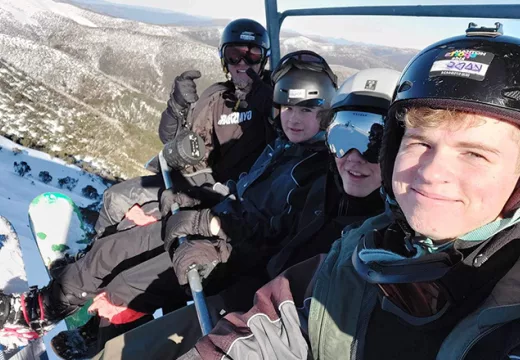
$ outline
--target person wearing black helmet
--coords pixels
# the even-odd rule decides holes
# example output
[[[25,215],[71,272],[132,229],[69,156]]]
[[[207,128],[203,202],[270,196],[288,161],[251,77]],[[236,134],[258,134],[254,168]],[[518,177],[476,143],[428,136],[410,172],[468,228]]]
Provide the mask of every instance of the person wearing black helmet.
[[[272,90],[269,74],[265,67],[270,55],[270,43],[268,33],[262,25],[252,19],[238,19],[231,22],[224,28],[218,49],[220,59],[227,81],[215,83],[207,88],[199,98],[194,80],[200,77],[201,73],[196,70],[189,70],[176,77],[172,89],[166,110],[162,114],[159,129],[159,137],[164,144],[174,141],[189,130],[199,135],[204,142],[206,151],[203,160],[195,164],[187,163],[181,169],[177,169],[185,178],[177,177],[175,184],[177,188],[206,184],[209,191],[215,182],[224,183],[229,180],[238,180],[239,175],[248,171],[266,146],[275,139],[275,132],[268,120],[272,106]],[[134,178],[112,186],[104,193],[103,206],[95,227],[99,236],[117,230],[122,230],[120,223],[129,209],[136,204],[147,204],[142,210],[149,215],[160,217],[155,208],[164,188],[160,174]],[[152,170],[157,171],[157,161],[151,161]]]
[[[301,215],[295,224],[296,230],[284,240],[278,241],[279,247],[270,249],[274,255],[270,257],[266,267],[270,278],[274,277],[290,266],[323,252],[327,252],[334,240],[339,238],[344,227],[360,224],[364,219],[384,212],[384,202],[379,192],[381,182],[377,154],[382,140],[378,130],[382,130],[384,114],[387,110],[399,76],[399,71],[387,69],[368,69],[358,72],[343,83],[332,99],[331,108],[320,111],[321,127],[327,128],[327,141],[330,155],[328,160],[329,168],[326,175],[315,180],[311,185],[304,203],[299,206]],[[199,329],[193,326],[197,319],[193,306],[188,306],[132,331],[124,334],[125,346],[124,354],[121,347],[123,335],[119,338],[107,343],[101,358],[105,359],[112,358],[137,359],[146,355],[149,359],[174,358],[190,349],[201,335]],[[249,277],[206,299],[215,322],[226,313],[233,311],[247,311],[251,305],[254,286],[260,287],[257,279]],[[377,129],[362,140],[354,144],[343,135],[367,129]],[[184,338],[178,345],[168,340],[175,334]],[[369,90],[364,88],[368,81],[378,83]],[[291,137],[304,135],[304,132],[289,133]],[[152,337],[148,334],[162,334]],[[307,56],[309,52],[301,52]]]
[[[203,160],[198,162],[179,161],[181,166],[172,170],[175,188],[185,190],[193,186],[198,188],[190,190],[190,195],[197,198],[196,202],[209,206],[223,198],[220,192],[214,190],[213,185],[217,182],[223,183],[229,180],[237,180],[240,174],[248,171],[265,146],[274,140],[275,132],[268,120],[272,105],[272,89],[268,72],[265,67],[270,55],[270,44],[268,34],[262,25],[250,19],[240,19],[230,22],[224,29],[218,49],[220,59],[227,81],[214,84],[207,88],[199,98],[194,80],[202,76],[198,70],[188,70],[175,78],[166,109],[162,114],[159,129],[159,138],[165,144],[180,140],[191,130],[201,137],[206,149]],[[161,174],[133,178],[114,185],[104,192],[102,205],[95,225],[96,239],[146,224],[148,218],[160,219],[162,215],[158,208],[159,199],[163,196],[163,202],[179,200],[170,193],[163,194],[164,184]],[[129,241],[139,241],[143,235],[137,237],[132,233],[125,233]],[[158,173],[157,156],[149,168]],[[69,262],[84,255],[88,249],[70,258]]]
[[[183,209],[178,213],[155,223],[108,236],[95,242],[93,247],[85,256],[74,263],[64,266],[48,286],[19,295],[0,295],[0,303],[9,308],[10,316],[3,318],[1,330],[13,330],[12,334],[39,336],[66,316],[76,311],[90,299],[101,293],[91,308],[117,323],[123,320],[135,319],[138,315],[153,313],[156,309],[172,303],[185,303],[188,299],[184,289],[179,286],[187,283],[185,271],[188,263],[200,265],[203,277],[207,277],[219,262],[227,262],[232,250],[234,255],[221,277],[214,277],[205,289],[208,294],[220,290],[241,276],[250,273],[256,274],[270,248],[270,241],[288,235],[299,214],[296,202],[303,200],[310,185],[316,179],[325,175],[327,166],[327,150],[324,139],[324,131],[320,128],[316,113],[329,106],[336,87],[336,79],[326,62],[316,54],[321,63],[313,67],[297,61],[279,67],[287,71],[273,84],[279,96],[275,96],[276,107],[281,109],[280,120],[275,123],[287,124],[296,137],[280,135],[272,145],[266,147],[249,172],[238,181],[233,194],[210,209]],[[110,314],[104,313],[106,303],[127,308],[128,317],[110,308]],[[176,238],[186,235],[197,235],[202,240],[190,240],[177,247]],[[129,241],[127,236],[141,236],[141,241]],[[166,212],[167,204],[162,204],[162,210]]]
[[[385,214],[366,220],[361,227],[347,229],[326,257],[316,257],[293,267],[258,291],[254,308],[245,314],[230,314],[214,328],[214,334],[203,338],[186,356],[190,359],[215,359],[224,354],[231,358],[286,359],[312,358],[317,359],[515,359],[518,355],[520,340],[520,196],[519,190],[520,166],[520,99],[518,95],[520,79],[520,40],[483,28],[433,44],[419,53],[406,67],[398,83],[385,125],[381,155],[381,170],[387,206]]]

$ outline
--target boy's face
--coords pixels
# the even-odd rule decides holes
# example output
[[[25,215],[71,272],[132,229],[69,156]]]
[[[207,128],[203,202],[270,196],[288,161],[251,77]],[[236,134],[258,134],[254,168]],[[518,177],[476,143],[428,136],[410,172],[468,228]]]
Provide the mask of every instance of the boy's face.
[[[407,128],[399,149],[394,167],[392,181],[394,194],[410,226],[417,232],[439,242],[459,237],[497,219],[518,182],[517,164],[520,150],[518,128],[509,123],[482,116],[480,120],[475,126],[461,126],[455,129],[443,125],[430,128]]]
[[[361,198],[366,197],[381,186],[381,171],[379,163],[370,163],[355,149],[351,149],[346,155],[341,158],[334,157],[338,172],[342,181],[344,191],[349,195]]]
[[[280,116],[282,128],[289,141],[296,143],[304,142],[315,136],[320,131],[319,122],[317,117],[320,107],[287,106],[282,106]]]

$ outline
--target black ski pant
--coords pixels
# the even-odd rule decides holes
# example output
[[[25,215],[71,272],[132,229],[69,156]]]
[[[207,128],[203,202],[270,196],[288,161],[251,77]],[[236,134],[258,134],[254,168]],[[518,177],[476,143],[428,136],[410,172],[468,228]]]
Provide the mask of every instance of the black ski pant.
[[[116,226],[120,223],[129,209],[136,204],[141,205],[150,203],[154,203],[158,206],[159,197],[164,188],[164,182],[161,174],[133,178],[114,185],[106,190],[103,195],[103,204],[99,214],[99,217],[95,225],[96,234],[101,237],[108,228]],[[215,181],[212,176],[211,169],[205,169],[194,173],[186,175],[176,171],[171,171],[172,180],[174,187],[178,190],[193,186],[200,186],[204,184],[209,184],[213,185]]]
[[[52,303],[66,315],[73,308],[84,305],[89,299],[104,291],[112,304],[126,306],[134,310],[150,314],[154,313],[157,309],[162,308],[164,313],[185,307],[187,301],[191,300],[188,287],[181,287],[178,283],[169,255],[164,250],[161,234],[162,222],[157,222],[152,224],[120,232],[95,241],[92,248],[83,258],[60,269],[57,276],[44,291],[51,297],[46,303]],[[214,308],[215,316],[223,313],[223,308],[226,312],[241,310],[240,304],[247,300],[247,306],[251,305],[254,292],[268,280],[264,272],[258,272],[257,276],[242,275],[239,271],[233,273],[223,265],[221,272],[217,267],[205,286],[205,294],[214,295],[229,287],[225,301],[219,299]],[[148,316],[133,323],[114,326],[102,320],[98,340],[98,349],[102,348],[105,342],[152,319]],[[197,324],[196,314],[184,309],[181,324],[186,317],[193,317],[187,324]],[[199,334],[190,330],[195,343]],[[177,350],[182,351],[189,349],[183,345]],[[237,283],[240,287],[232,286]]]
[[[91,298],[104,291],[112,304],[126,306],[134,310],[150,314],[160,308],[176,309],[185,305],[190,298],[188,287],[181,287],[178,283],[169,255],[164,250],[161,234],[163,223],[159,221],[149,225],[137,227],[116,233],[95,241],[90,251],[82,258],[59,269],[56,276],[45,291],[52,299],[46,303],[55,304],[57,308],[68,310],[66,306],[82,306]],[[212,273],[205,285],[205,293],[209,295],[216,294],[247,276],[268,280],[264,270],[253,269],[244,274],[231,258],[228,263],[219,265]]]
[[[55,277],[46,291],[53,296],[52,302],[60,306],[67,304],[74,306],[81,306],[104,290],[113,304],[128,306],[137,311],[150,313],[163,306],[178,302],[179,306],[184,305],[187,299],[186,292],[178,284],[177,279],[171,266],[171,260],[164,250],[164,246],[161,235],[162,224],[161,221],[144,226],[136,227],[107,236],[94,242],[92,247],[84,257],[57,270]]]

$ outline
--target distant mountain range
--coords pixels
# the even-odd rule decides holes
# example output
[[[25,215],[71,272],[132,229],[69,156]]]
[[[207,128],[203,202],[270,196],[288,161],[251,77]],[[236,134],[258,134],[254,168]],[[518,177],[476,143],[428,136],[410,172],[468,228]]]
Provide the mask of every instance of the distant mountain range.
[[[67,3],[102,14],[114,17],[159,25],[195,26],[224,26],[231,20],[227,19],[216,19],[186,14],[169,10],[163,10],[155,8],[138,6],[132,6],[121,4],[112,3],[107,1],[99,0],[62,0],[62,2]]]
[[[143,164],[162,148],[157,136],[157,127],[175,76],[188,69],[199,69],[203,75],[197,82],[199,93],[212,83],[225,80],[216,49],[223,28],[228,21],[200,18],[174,12],[117,5],[101,1],[70,0],[66,3],[49,0],[0,0],[0,133],[23,140],[27,144],[67,157],[89,162],[95,167],[118,176],[126,177],[144,173]],[[324,56],[336,72],[341,80],[360,69],[375,67],[401,69],[417,51],[360,44],[343,44],[339,41],[331,42],[319,37],[309,37],[292,33],[283,33],[281,39],[281,53],[303,49],[313,50]],[[143,21],[157,21],[175,24],[169,25],[150,24]]]

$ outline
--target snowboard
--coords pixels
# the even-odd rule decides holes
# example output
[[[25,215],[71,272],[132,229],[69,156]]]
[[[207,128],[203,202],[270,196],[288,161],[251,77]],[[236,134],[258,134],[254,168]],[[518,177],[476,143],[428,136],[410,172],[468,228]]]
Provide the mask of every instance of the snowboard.
[[[29,290],[26,271],[23,259],[19,238],[12,224],[4,217],[0,215],[0,262],[1,266],[0,279],[0,288],[5,294],[17,293],[21,293]],[[0,359],[24,360],[33,359],[46,359],[47,355],[43,341],[41,338],[34,340],[26,345],[14,338],[1,337],[0,342]]]
[[[30,204],[28,213],[31,230],[46,268],[52,279],[53,273],[63,266],[74,261],[78,255],[82,253],[91,242],[91,234],[87,225],[84,221],[78,207],[70,197],[58,192],[47,192],[35,197]],[[92,301],[88,301],[79,311],[64,319],[68,330],[73,330],[87,323],[91,316],[87,310]]]

